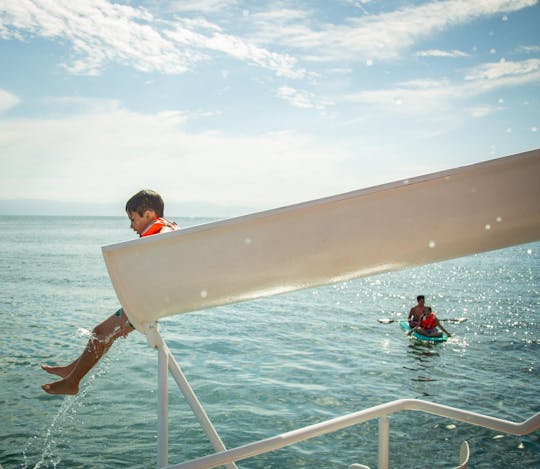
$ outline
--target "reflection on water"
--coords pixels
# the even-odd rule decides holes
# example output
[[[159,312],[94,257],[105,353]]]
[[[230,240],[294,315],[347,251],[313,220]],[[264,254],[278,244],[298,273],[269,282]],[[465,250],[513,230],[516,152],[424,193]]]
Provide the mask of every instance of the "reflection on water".
[[[432,396],[432,390],[425,385],[420,387],[415,383],[430,383],[438,381],[437,371],[436,368],[441,356],[441,347],[445,344],[439,344],[427,343],[414,340],[411,340],[407,348],[407,359],[411,363],[403,367],[410,374],[411,388],[414,392],[425,398]]]

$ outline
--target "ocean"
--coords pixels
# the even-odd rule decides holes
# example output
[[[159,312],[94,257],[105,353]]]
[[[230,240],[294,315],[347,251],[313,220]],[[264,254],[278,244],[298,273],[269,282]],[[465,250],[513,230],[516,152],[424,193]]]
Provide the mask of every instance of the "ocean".
[[[161,332],[226,446],[231,448],[400,398],[418,398],[521,423],[540,410],[540,242],[536,242],[420,267],[173,317],[161,321]],[[117,342],[98,366],[84,380],[78,397],[48,396],[39,386],[54,379],[40,368],[40,364],[66,364],[81,353],[92,327],[119,308],[99,247],[135,238],[126,217],[29,217],[3,216],[0,220],[0,321],[0,465],[4,468],[155,468],[157,445],[157,355],[138,331]],[[521,438],[418,412],[403,412],[390,417],[391,468],[446,468],[457,465],[460,443],[467,439],[471,448],[470,468],[540,468],[540,431]],[[239,468],[345,468],[355,462],[377,467],[378,422],[373,421],[238,463]],[[170,463],[174,464],[214,452],[172,379],[170,381]],[[396,322],[381,325],[379,318],[404,318],[420,293],[441,319],[467,317],[466,323],[445,322],[453,336],[444,344],[421,345],[406,338]],[[210,220],[175,218],[184,227]]]

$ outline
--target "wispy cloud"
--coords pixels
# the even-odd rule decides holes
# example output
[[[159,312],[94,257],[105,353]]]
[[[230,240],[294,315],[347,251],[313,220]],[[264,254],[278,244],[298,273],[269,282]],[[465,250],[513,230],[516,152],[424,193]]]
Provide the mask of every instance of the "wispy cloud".
[[[20,99],[18,97],[7,91],[0,89],[0,113],[4,112],[20,103]]]
[[[527,54],[540,53],[540,45],[523,45],[519,47],[518,46],[517,51],[519,53],[523,53]]]
[[[540,59],[531,59],[518,62],[505,61],[483,64],[470,70],[461,82],[452,82],[448,80],[416,80],[400,83],[389,89],[370,90],[352,94],[347,97],[348,101],[390,109],[395,112],[400,112],[408,114],[427,113],[437,109],[441,110],[456,102],[505,87],[522,85],[540,82]],[[475,112],[476,117],[483,113]]]
[[[501,109],[500,107],[492,106],[475,106],[477,107],[472,107],[466,108],[466,110],[469,114],[472,117],[476,118],[480,118],[485,117]]]
[[[275,53],[248,42],[239,37],[233,35],[220,32],[217,27],[211,33],[203,34],[197,32],[183,24],[175,24],[175,30],[163,32],[165,35],[177,44],[184,45],[208,52],[211,51],[219,52],[242,61],[250,62],[262,67],[273,71],[279,76],[286,76],[290,78],[300,78],[305,75],[305,70],[296,67],[296,59],[287,54]],[[189,24],[194,24],[190,20]]]
[[[145,71],[154,70],[166,73],[181,73],[186,71],[192,63],[205,58],[198,54],[188,53],[176,47],[152,26],[153,17],[148,11],[127,5],[113,4],[105,0],[72,2],[60,0],[43,0],[34,2],[26,0],[4,0],[2,7],[4,13],[1,18],[5,36],[7,31],[15,37],[39,36],[44,38],[66,40],[71,44],[74,56],[66,68],[73,73],[97,74],[106,62],[117,61]]]
[[[286,101],[295,107],[307,109],[315,109],[322,110],[331,105],[334,104],[332,100],[316,96],[315,94],[304,90],[300,90],[288,86],[284,86],[279,88],[276,94],[280,98]]]
[[[213,13],[227,9],[238,5],[239,1],[237,0],[180,0],[182,1],[167,2],[166,8],[172,11],[179,12]]]
[[[163,21],[154,17],[148,10],[102,0],[79,0],[75,2],[67,0],[42,0],[33,2],[28,0],[4,0],[0,6],[3,11],[0,21],[0,33],[2,37],[20,39],[30,36],[66,40],[71,44],[74,57],[65,66],[71,73],[90,74],[99,74],[103,66],[110,62],[118,62],[143,71],[155,71],[167,74],[180,74],[189,70],[198,62],[210,60],[210,54],[218,52],[228,56],[267,68],[280,75],[292,77],[301,76],[303,72],[296,69],[295,60],[290,56],[266,50],[239,37],[222,33],[218,26],[204,20],[186,20]]]
[[[526,83],[536,79],[540,70],[540,59],[531,59],[523,61],[510,61],[502,60],[498,62],[483,64],[477,67],[467,74],[465,79],[471,81],[490,81],[496,84],[500,84],[502,80],[512,80],[512,81],[524,79]]]
[[[414,55],[421,57],[431,57],[452,58],[456,58],[469,57],[470,55],[462,51],[456,50],[447,51],[443,50],[435,49],[419,51]]]
[[[304,53],[303,58],[312,61],[325,61],[346,60],[364,63],[366,59],[380,61],[399,58],[402,51],[411,47],[419,40],[456,25],[468,23],[478,18],[520,10],[537,4],[537,0],[451,0],[429,2],[419,6],[406,7],[390,12],[374,15],[351,17],[341,24],[318,24],[305,12],[287,10],[288,15],[277,15],[273,12],[262,12],[256,15],[257,31],[253,33],[255,38],[262,43],[279,43]]]
[[[0,6],[0,37],[20,40],[34,36],[55,40],[66,40],[71,46],[71,57],[67,58],[65,66],[71,73],[98,75],[107,63],[117,62],[146,72],[155,71],[166,74],[180,74],[193,69],[198,63],[209,61],[219,55],[256,65],[284,77],[299,78],[310,76],[299,64],[299,59],[314,62],[345,60],[364,63],[399,58],[402,51],[413,46],[417,41],[455,25],[466,23],[481,17],[514,11],[535,5],[538,0],[451,0],[432,2],[375,15],[362,15],[347,18],[339,24],[319,23],[314,19],[313,11],[281,7],[271,3],[254,12],[243,10],[235,24],[244,34],[224,30],[224,25],[215,24],[200,16],[195,19],[176,15],[170,20],[155,16],[150,10],[128,4],[113,3],[107,0],[3,0]],[[165,10],[181,12],[196,12],[210,17],[217,4],[216,0],[206,0],[202,2],[176,2],[168,5]],[[460,51],[432,51],[422,52],[434,56],[460,56]],[[234,0],[218,4],[239,7],[240,3]],[[275,48],[283,46],[290,52],[277,52]]]

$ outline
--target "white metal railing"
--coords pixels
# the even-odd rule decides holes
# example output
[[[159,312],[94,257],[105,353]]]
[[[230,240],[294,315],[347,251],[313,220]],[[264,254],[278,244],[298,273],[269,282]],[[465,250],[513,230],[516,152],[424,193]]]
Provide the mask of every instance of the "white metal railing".
[[[298,429],[232,449],[168,467],[168,469],[207,469],[270,452],[318,436],[330,433],[378,418],[379,422],[379,444],[378,465],[379,469],[389,469],[389,432],[390,428],[388,416],[394,413],[404,411],[419,411],[445,417],[490,429],[499,432],[516,435],[525,435],[540,429],[540,412],[522,422],[517,423],[426,401],[414,399],[403,399],[390,402],[357,412]]]
[[[168,371],[170,371],[179,388],[210,441],[215,450],[223,453],[226,449],[222,441],[192,389],[189,383],[175,359],[160,335],[157,322],[147,325],[146,334],[147,339],[151,346],[158,351],[158,444],[157,467],[160,468],[168,465]],[[238,469],[233,461],[226,464],[228,469]]]
[[[235,462],[266,453],[316,437],[343,429],[375,419],[379,419],[378,469],[389,469],[389,446],[390,426],[389,415],[403,411],[417,411],[429,413],[508,434],[525,435],[540,429],[540,412],[521,423],[517,423],[422,400],[412,399],[401,399],[304,427],[269,438],[227,450],[193,391],[177,362],[160,335],[157,322],[148,326],[145,332],[149,343],[158,351],[158,450],[157,467],[172,469],[208,469],[224,465],[229,469],[237,469]],[[180,464],[169,466],[168,459],[168,370],[172,375],[217,453]]]

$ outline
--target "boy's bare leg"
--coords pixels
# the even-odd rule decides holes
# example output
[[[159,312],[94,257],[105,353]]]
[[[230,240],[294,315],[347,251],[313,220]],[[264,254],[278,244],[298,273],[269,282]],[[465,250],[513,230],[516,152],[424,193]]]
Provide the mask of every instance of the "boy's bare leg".
[[[64,379],[42,385],[42,389],[49,394],[65,394],[74,395],[78,393],[80,380],[93,368],[110,347],[116,339],[122,335],[122,318],[114,314],[94,328],[93,333],[88,342],[85,349],[79,358],[65,367],[49,367],[41,366],[46,371],[60,376]],[[134,329],[128,326],[125,332],[126,335]]]
[[[41,368],[45,371],[51,374],[57,375],[63,378],[64,378],[69,375],[75,366],[79,359],[80,358],[78,358],[68,365],[64,366],[57,366],[41,365]]]

